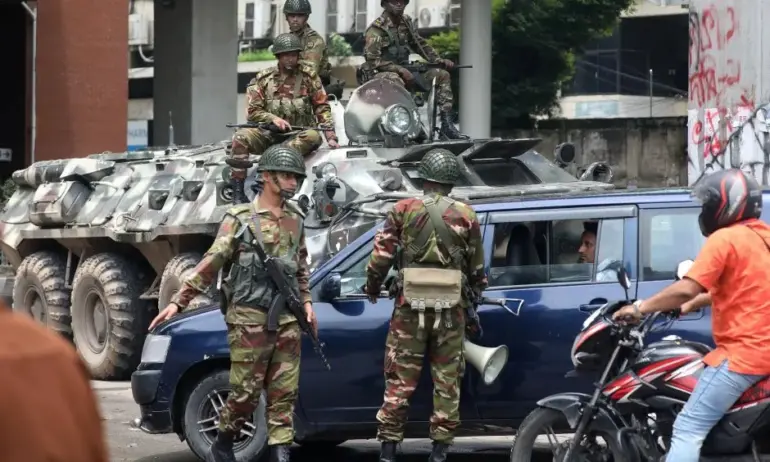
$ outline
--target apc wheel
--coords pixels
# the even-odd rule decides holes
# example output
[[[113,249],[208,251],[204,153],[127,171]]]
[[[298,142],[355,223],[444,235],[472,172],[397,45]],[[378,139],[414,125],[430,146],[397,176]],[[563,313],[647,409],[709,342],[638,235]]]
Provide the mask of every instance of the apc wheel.
[[[95,379],[125,379],[135,369],[139,362],[144,339],[149,325],[149,302],[139,299],[145,285],[143,276],[139,268],[121,256],[107,253],[103,253],[89,257],[82,262],[75,274],[72,293],[72,324],[75,344],[81,356]]]
[[[39,322],[68,339],[72,338],[70,306],[70,290],[65,288],[66,280],[66,262],[58,253],[50,251],[39,251],[24,258],[18,269],[14,280],[12,309],[17,312],[24,313],[31,316]]]
[[[515,438],[510,457],[510,462],[529,462],[535,459],[534,454],[537,436],[545,434],[549,448],[553,454],[553,460],[559,461],[563,459],[569,440],[558,443],[553,432],[553,427],[562,428],[569,428],[562,412],[546,408],[538,407],[527,416],[520,426]],[[592,431],[589,425],[587,436],[573,455],[573,460],[589,462],[630,462],[631,458],[624,456],[617,442],[614,434]],[[600,437],[605,444],[601,446],[595,443],[595,437]]]
[[[215,441],[218,430],[220,415],[230,389],[228,370],[220,370],[212,373],[204,378],[193,390],[188,397],[183,418],[183,430],[187,444],[190,448],[200,459],[204,460],[211,444]],[[265,397],[263,392],[251,422],[247,422],[238,438],[234,441],[234,451],[238,462],[251,462],[259,460],[267,450],[267,437],[265,412],[266,404]]]
[[[185,278],[201,259],[201,254],[193,252],[188,252],[176,256],[169,261],[164,270],[159,286],[158,309],[161,310],[166,307],[180,289]],[[214,304],[213,293],[213,287],[209,287],[206,292],[195,297],[190,303],[188,307],[190,310],[205,306]]]

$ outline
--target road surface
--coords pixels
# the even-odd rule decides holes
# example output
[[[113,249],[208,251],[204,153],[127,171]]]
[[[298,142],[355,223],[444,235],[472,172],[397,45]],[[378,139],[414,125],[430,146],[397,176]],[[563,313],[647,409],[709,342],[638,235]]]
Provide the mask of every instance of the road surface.
[[[188,448],[176,435],[150,435],[132,427],[131,421],[138,416],[138,406],[133,402],[129,382],[92,382],[99,399],[112,462],[195,462],[199,461]],[[508,462],[512,437],[474,437],[472,438],[459,438],[453,447],[450,460],[460,462],[476,461],[483,455],[485,462]],[[349,441],[322,458],[327,461],[364,462],[377,462],[379,453],[379,443],[374,439]],[[425,462],[431,446],[429,440],[408,440],[401,447],[400,462]],[[301,449],[297,447],[292,460],[296,462],[320,460],[317,453],[304,457]],[[551,460],[548,453],[544,453],[537,461]]]

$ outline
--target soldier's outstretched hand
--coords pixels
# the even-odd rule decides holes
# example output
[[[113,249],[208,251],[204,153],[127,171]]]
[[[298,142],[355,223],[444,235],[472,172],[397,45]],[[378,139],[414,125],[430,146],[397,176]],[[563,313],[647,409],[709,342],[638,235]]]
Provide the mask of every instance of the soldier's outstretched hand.
[[[175,303],[171,303],[165,307],[151,322],[148,330],[150,331],[160,323],[169,319],[175,315],[179,312],[179,307]]]
[[[291,125],[285,120],[279,117],[275,117],[272,122],[274,124],[281,130],[284,131],[290,131],[291,129]]]

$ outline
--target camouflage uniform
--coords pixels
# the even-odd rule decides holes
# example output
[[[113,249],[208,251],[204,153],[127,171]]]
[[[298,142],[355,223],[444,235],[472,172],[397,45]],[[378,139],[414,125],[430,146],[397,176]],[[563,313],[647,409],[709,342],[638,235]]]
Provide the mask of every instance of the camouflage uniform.
[[[407,418],[408,402],[418,383],[426,350],[429,355],[434,387],[434,408],[430,423],[430,436],[441,453],[453,442],[454,433],[459,424],[460,385],[464,371],[463,342],[466,322],[464,309],[469,301],[465,300],[442,315],[449,318],[440,323],[435,319],[436,313],[427,311],[422,329],[417,312],[408,304],[401,285],[396,294],[395,307],[386,342],[384,373],[386,385],[383,404],[377,415],[379,426],[377,438],[383,442],[383,455],[380,460],[390,460],[387,445],[403,440],[403,427]],[[373,252],[368,263],[366,293],[379,294],[382,282],[397,256],[407,260],[401,253],[405,249],[413,249],[411,261],[397,262],[401,269],[417,266],[422,267],[450,268],[461,270],[471,288],[479,295],[488,284],[484,271],[484,257],[479,223],[472,208],[440,194],[430,194],[424,197],[404,199],[396,203],[376,237]],[[454,155],[443,149],[438,149],[426,155],[420,168],[421,176],[436,183],[456,182],[459,175],[459,167]],[[442,217],[454,236],[457,252],[454,259],[438,241],[438,235],[430,222],[424,200],[444,203]],[[420,249],[419,237],[424,227],[430,225],[432,230]],[[441,176],[442,167],[448,174]],[[439,456],[433,460],[444,460]]]
[[[403,65],[408,63],[410,52],[415,52],[429,62],[437,62],[440,58],[437,52],[414,30],[412,20],[407,14],[402,14],[398,24],[394,23],[387,9],[366,29],[364,50],[365,66],[369,69],[376,72],[375,78],[384,78],[405,87],[405,83],[400,74]],[[452,123],[450,115],[454,101],[451,85],[451,78],[449,72],[443,69],[433,68],[426,71],[423,75],[429,81],[436,79],[437,85],[436,100],[439,107],[442,120],[443,130],[452,138],[458,138],[462,137]]]
[[[256,123],[269,123],[280,117],[293,126],[333,125],[331,109],[327,101],[327,95],[317,74],[310,74],[300,69],[293,73],[284,73],[276,66],[259,72],[247,87],[247,120]],[[247,128],[238,130],[233,136],[232,145],[232,158],[237,161],[247,161],[249,153],[260,154],[269,146],[278,143],[282,143],[295,149],[304,156],[318,149],[322,143],[321,134],[316,130],[306,130],[289,134],[276,133],[261,129]],[[301,45],[297,37],[292,34],[280,34],[274,41],[274,53],[279,54],[292,51],[301,51]],[[245,180],[246,168],[231,168],[232,179]],[[334,130],[325,131],[327,140],[337,139]]]
[[[215,240],[200,262],[185,280],[172,302],[184,309],[190,301],[213,283],[220,269],[231,263],[227,284],[233,286],[233,295],[225,316],[227,325],[231,359],[230,378],[231,391],[225,404],[219,425],[219,432],[227,442],[240,432],[245,422],[250,419],[259,401],[262,389],[266,388],[268,444],[272,446],[291,445],[294,439],[293,408],[297,395],[300,368],[301,330],[295,318],[288,312],[280,314],[278,331],[272,334],[267,331],[267,306],[277,290],[271,280],[255,285],[254,280],[265,281],[267,277],[261,263],[247,241],[260,234],[265,254],[279,257],[290,268],[296,268],[294,285],[303,303],[310,302],[309,277],[302,212],[286,201],[280,217],[255,202],[233,206],[226,212]],[[303,178],[305,170],[301,156],[293,149],[281,146],[272,146],[262,156],[258,171],[289,171]]]
[[[300,68],[305,72],[309,74],[317,74],[321,79],[324,84],[328,84],[331,68],[328,58],[328,52],[323,38],[316,31],[306,24],[299,32],[293,32],[301,41],[302,50],[300,54]],[[293,14],[310,16],[312,9],[309,0],[286,0],[283,7],[283,13],[286,15]]]

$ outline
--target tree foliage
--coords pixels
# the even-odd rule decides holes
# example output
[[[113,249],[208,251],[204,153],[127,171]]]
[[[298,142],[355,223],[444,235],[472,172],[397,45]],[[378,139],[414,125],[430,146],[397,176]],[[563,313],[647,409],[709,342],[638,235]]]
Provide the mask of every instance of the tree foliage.
[[[585,45],[595,38],[609,35],[617,24],[621,13],[633,5],[633,0],[494,0],[492,33],[493,53],[493,124],[497,126],[520,125],[529,121],[532,115],[552,114],[557,105],[558,90],[573,76],[575,57]],[[455,30],[432,36],[430,42],[443,57],[456,60],[459,56],[459,33]]]

